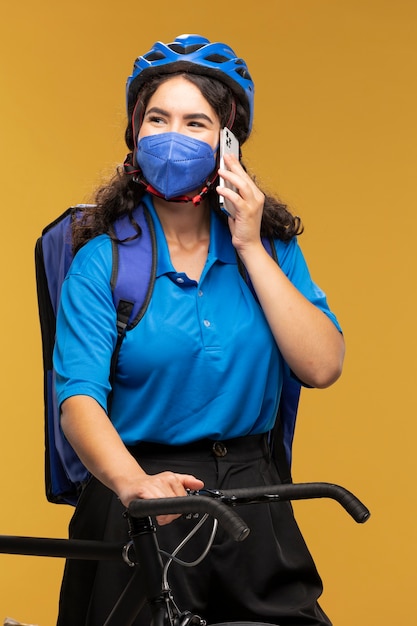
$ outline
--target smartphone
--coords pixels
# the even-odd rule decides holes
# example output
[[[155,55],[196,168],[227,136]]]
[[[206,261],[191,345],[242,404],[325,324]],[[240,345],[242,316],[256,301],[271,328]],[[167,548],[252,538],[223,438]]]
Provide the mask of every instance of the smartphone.
[[[220,167],[225,169],[224,158],[224,154],[234,154],[239,161],[239,142],[231,130],[226,127],[220,130]],[[235,217],[235,210],[233,204],[227,199],[220,195],[219,197],[220,207],[227,215],[233,218]],[[220,177],[219,178],[219,187],[226,187],[235,191],[239,191],[232,184]]]

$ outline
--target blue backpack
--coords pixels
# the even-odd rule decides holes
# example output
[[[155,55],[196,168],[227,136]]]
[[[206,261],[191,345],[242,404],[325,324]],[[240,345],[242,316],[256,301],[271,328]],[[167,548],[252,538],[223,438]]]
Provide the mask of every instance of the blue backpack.
[[[59,413],[54,392],[54,374],[52,360],[55,340],[56,318],[61,292],[61,287],[73,258],[71,239],[71,226],[74,220],[79,219],[87,205],[77,205],[68,209],[44,229],[35,246],[35,264],[38,304],[41,332],[44,375],[45,466],[45,492],[49,502],[76,505],[81,489],[90,475],[62,433],[59,422]],[[156,260],[155,232],[151,216],[142,203],[134,210],[133,217],[141,232],[139,237],[129,217],[125,216],[114,223],[112,245],[113,260],[111,285],[117,316],[118,339],[112,358],[110,380],[114,379],[118,356],[125,334],[141,320],[151,299],[155,278]],[[289,375],[284,382],[276,424],[270,435],[270,444],[283,482],[291,482],[291,451],[301,385]],[[275,247],[266,239],[264,244],[269,253],[276,259]],[[134,265],[141,273],[139,281],[137,271],[133,281],[130,269]],[[243,277],[248,281],[243,268],[239,268]],[[109,413],[111,409],[111,397],[109,403]]]

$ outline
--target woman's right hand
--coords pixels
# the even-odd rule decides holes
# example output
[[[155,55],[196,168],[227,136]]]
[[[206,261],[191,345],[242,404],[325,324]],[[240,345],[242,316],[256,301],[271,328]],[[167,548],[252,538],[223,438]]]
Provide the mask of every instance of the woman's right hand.
[[[143,473],[131,483],[127,482],[117,495],[126,508],[133,499],[147,499],[173,497],[186,495],[186,489],[197,490],[204,488],[204,483],[200,480],[191,475],[174,473],[175,472],[167,471],[153,475]],[[180,516],[178,515],[165,515],[156,517],[158,525],[164,525],[168,524]]]

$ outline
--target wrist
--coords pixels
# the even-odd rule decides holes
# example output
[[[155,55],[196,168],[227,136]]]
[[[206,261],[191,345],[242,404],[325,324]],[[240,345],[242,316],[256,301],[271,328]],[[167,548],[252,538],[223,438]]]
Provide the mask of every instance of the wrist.
[[[265,249],[262,243],[261,238],[257,241],[238,244],[235,247],[237,253],[248,271],[250,271],[251,266],[256,267],[261,263],[262,263],[265,256],[268,257],[268,254]]]

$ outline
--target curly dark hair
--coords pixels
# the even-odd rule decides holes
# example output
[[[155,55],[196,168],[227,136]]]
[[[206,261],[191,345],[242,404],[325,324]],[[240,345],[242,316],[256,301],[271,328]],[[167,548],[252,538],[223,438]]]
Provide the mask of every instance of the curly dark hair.
[[[147,105],[151,97],[160,85],[174,76],[180,75],[196,85],[219,117],[221,126],[230,125],[241,146],[247,138],[248,115],[241,103],[235,99],[229,87],[218,80],[205,76],[184,72],[175,74],[153,76],[143,87],[138,94],[138,100],[125,132],[125,140],[130,152],[125,160],[135,166],[135,140]],[[84,210],[82,218],[73,222],[73,246],[76,251],[87,241],[100,234],[109,232],[114,221],[125,214],[132,216],[133,211],[140,201],[146,189],[134,179],[128,168],[120,165],[109,182],[96,190],[94,199],[95,206]],[[265,194],[265,200],[261,228],[261,236],[273,237],[286,241],[303,232],[303,226],[299,217],[292,215],[285,204],[275,197]],[[212,187],[207,194],[209,204],[227,221],[226,217],[219,207],[218,193]],[[235,106],[234,122],[231,124],[231,112]]]

